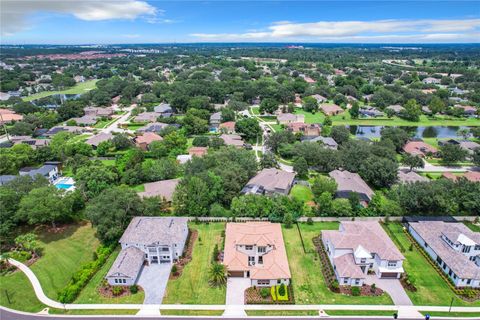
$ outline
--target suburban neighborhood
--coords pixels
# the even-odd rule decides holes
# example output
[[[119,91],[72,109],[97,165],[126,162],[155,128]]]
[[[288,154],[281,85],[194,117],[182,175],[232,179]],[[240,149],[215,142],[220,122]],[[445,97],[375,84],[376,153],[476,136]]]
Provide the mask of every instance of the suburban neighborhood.
[[[55,5],[5,2],[0,11],[10,10],[12,20],[30,12],[40,26],[46,18],[53,26],[71,18],[80,25],[68,46],[50,32],[35,44],[10,32],[0,46],[0,319],[52,319],[59,317],[153,318],[364,319],[480,319],[480,46],[468,37],[480,29],[472,3],[436,2],[427,8],[425,3],[375,2],[390,9],[389,14],[364,26],[363,19],[295,23],[306,19],[295,11],[328,16],[328,8],[355,15],[357,10],[369,16],[378,10],[368,0],[341,6],[330,2],[268,2],[272,14],[284,13],[269,25],[256,26],[253,20],[265,16],[267,3],[167,3],[186,14],[174,20],[160,2],[137,0],[70,3],[60,0]],[[389,18],[394,12],[426,13],[445,8],[458,13],[469,6],[462,20]],[[188,36],[191,41],[176,41],[175,30],[187,19],[201,14],[202,8],[209,8],[208,16]],[[112,21],[128,28],[97,44],[77,38],[93,25],[99,40]],[[248,25],[248,31],[235,33],[226,27],[214,34],[202,31],[203,25],[220,24],[225,19],[232,25]],[[20,33],[35,36],[33,23],[19,26]],[[459,43],[442,42],[451,27]],[[398,30],[394,41],[381,41]],[[419,42],[408,32],[418,30]],[[157,40],[172,31],[167,42]],[[151,29],[156,38],[144,38]],[[134,29],[141,19],[143,29]]]

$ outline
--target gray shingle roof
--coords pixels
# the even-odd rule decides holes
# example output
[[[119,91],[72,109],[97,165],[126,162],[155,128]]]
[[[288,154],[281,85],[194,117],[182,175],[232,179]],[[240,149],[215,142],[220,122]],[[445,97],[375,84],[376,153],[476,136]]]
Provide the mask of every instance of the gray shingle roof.
[[[268,168],[262,170],[254,177],[247,183],[247,186],[258,186],[262,187],[266,190],[272,192],[278,189],[283,190],[287,190],[292,184],[295,177],[295,173],[288,172],[281,170],[273,168]]]
[[[138,192],[139,196],[144,197],[153,197],[158,196],[165,199],[167,201],[171,201],[173,197],[173,194],[177,186],[181,179],[168,179],[170,180],[165,180],[148,183],[144,184],[145,190],[144,192]]]
[[[374,192],[358,174],[347,171],[334,170],[329,173],[329,176],[335,180],[337,184],[337,191],[341,192],[346,191],[355,192],[361,194],[365,194],[370,200],[374,193]]]
[[[156,243],[163,245],[167,245],[179,243],[183,240],[184,230],[188,228],[187,223],[188,219],[181,217],[134,217],[122,236],[119,242],[122,243],[132,243],[144,245],[150,245]]]
[[[341,249],[352,249],[354,252],[360,245],[371,253],[376,253],[381,259],[388,260],[404,260],[404,257],[382,228],[378,222],[374,221],[342,221],[341,224],[340,230],[326,230],[322,231],[322,238],[328,240],[332,243],[336,250]]]
[[[465,255],[453,249],[446,241],[441,238],[442,234],[447,236],[451,241],[455,242],[460,234],[462,234],[480,245],[480,233],[471,231],[469,228],[462,223],[455,223],[439,221],[421,221],[419,222],[410,222],[410,227],[417,232],[420,236],[428,245],[448,266],[457,276],[463,279],[480,279],[480,267],[478,266]]]
[[[106,277],[116,277],[121,276],[128,277],[135,280],[143,264],[144,260],[144,252],[137,248],[133,247],[128,247],[128,248],[121,250],[115,261],[109,271]]]

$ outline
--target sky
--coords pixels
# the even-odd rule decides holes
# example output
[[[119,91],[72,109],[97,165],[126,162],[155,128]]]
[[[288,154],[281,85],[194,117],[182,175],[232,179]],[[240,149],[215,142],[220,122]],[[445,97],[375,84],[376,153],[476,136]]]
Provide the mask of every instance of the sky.
[[[301,42],[324,43],[480,43],[480,1],[435,1],[431,0],[409,1],[269,1],[265,0],[249,1],[201,1],[101,0],[0,0],[0,18],[1,44],[115,44],[140,43],[244,42],[279,42],[296,43]]]

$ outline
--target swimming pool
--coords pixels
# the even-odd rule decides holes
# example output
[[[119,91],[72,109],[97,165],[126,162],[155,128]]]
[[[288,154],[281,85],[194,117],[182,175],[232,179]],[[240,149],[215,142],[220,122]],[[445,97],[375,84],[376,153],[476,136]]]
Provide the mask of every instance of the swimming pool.
[[[75,181],[70,177],[61,177],[54,182],[54,186],[59,189],[62,189],[68,191],[73,190],[76,188],[74,187]]]

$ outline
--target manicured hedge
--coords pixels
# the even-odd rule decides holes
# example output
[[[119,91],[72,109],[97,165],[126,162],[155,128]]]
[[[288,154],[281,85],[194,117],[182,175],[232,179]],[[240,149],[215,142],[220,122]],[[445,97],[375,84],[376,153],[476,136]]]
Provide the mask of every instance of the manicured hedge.
[[[63,303],[71,303],[77,298],[81,291],[87,284],[88,282],[95,274],[105,263],[112,252],[114,248],[111,246],[100,246],[96,251],[96,260],[86,263],[82,265],[79,271],[75,272],[66,287],[61,290],[58,294],[58,300]]]

